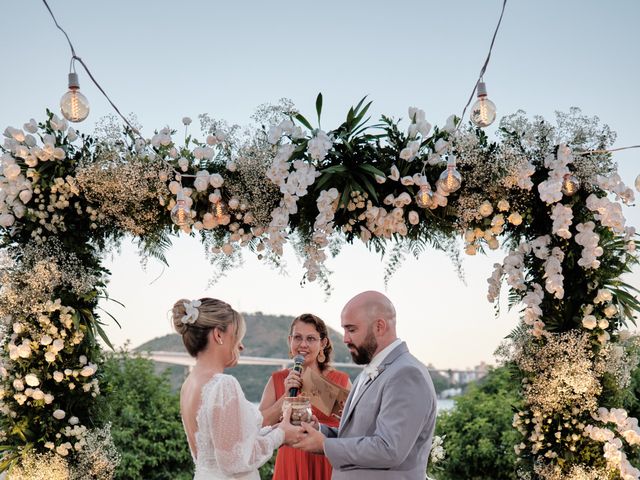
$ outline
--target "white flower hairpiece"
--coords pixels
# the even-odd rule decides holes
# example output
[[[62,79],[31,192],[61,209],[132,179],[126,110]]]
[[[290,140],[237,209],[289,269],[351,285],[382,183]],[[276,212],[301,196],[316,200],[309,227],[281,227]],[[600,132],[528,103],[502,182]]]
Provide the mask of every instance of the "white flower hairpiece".
[[[199,310],[198,309],[201,305],[201,301],[197,300],[191,301],[185,301],[184,305],[186,313],[180,321],[184,324],[194,324],[198,318],[199,314]]]

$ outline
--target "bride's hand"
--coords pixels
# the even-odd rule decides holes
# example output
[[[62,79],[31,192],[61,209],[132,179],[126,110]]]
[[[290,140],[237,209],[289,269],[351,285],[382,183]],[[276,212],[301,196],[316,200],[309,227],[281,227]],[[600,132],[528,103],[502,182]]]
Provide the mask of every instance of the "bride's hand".
[[[291,405],[286,405],[283,410],[283,417],[281,422],[279,423],[278,427],[284,432],[285,436],[284,443],[290,445],[296,443],[300,441],[304,438],[304,430],[300,427],[295,426],[290,423],[291,409]]]

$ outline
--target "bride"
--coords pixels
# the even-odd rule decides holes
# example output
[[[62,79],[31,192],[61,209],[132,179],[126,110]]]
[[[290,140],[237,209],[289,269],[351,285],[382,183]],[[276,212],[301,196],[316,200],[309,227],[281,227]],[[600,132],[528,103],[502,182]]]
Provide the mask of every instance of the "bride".
[[[257,407],[247,401],[237,380],[232,376],[223,373],[224,368],[235,366],[243,349],[242,341],[246,328],[243,317],[224,302],[209,297],[194,301],[178,300],[172,310],[174,327],[182,337],[185,346],[190,355],[196,358],[196,363],[183,384],[180,395],[180,407],[182,419],[195,466],[195,480],[235,479],[259,480],[258,468],[272,456],[274,450],[284,444],[292,444],[303,437],[302,429],[289,424],[289,412],[285,412],[284,419],[277,427],[261,428],[262,417]]]

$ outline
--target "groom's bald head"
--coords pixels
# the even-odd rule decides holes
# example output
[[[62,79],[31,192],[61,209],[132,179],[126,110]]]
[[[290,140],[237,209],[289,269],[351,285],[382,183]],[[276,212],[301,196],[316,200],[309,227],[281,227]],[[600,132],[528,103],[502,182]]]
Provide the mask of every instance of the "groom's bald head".
[[[348,301],[342,311],[341,318],[342,326],[345,330],[344,341],[350,349],[356,363],[368,363],[373,356],[397,339],[396,330],[396,314],[394,306],[384,294],[376,291],[366,291],[357,295]]]
[[[382,293],[375,291],[366,291],[357,295],[347,302],[343,310],[343,315],[350,312],[360,316],[369,325],[378,319],[382,319],[386,322],[388,327],[392,327],[395,333],[396,314],[394,306],[388,298]]]

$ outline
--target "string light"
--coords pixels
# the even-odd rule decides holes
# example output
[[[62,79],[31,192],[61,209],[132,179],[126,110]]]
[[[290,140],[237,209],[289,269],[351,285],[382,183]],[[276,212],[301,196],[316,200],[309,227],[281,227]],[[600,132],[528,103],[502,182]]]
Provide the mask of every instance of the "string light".
[[[447,194],[453,193],[461,187],[462,177],[456,168],[456,157],[450,154],[448,161],[446,170],[442,172],[436,184],[438,188]]]
[[[416,204],[422,208],[430,208],[433,204],[433,193],[429,184],[427,183],[420,186],[420,188],[415,197]]]
[[[506,6],[507,0],[503,0],[502,10],[492,38],[488,54],[482,67],[479,75],[478,79],[474,85],[473,89],[465,106],[460,117],[460,121],[456,126],[455,132],[459,129],[467,109],[473,99],[475,93],[478,89],[478,95],[480,94],[479,89],[480,84],[486,71],[491,55],[497,34],[499,30]],[[494,107],[495,110],[495,104]]]
[[[479,81],[477,88],[477,100],[471,108],[470,117],[471,122],[477,126],[483,128],[492,124],[496,117],[496,106],[487,96],[486,86],[484,81]]]
[[[85,96],[79,91],[79,86],[78,75],[74,72],[69,72],[68,83],[69,88],[68,92],[63,95],[60,101],[61,112],[64,117],[71,122],[81,122],[87,118],[90,110],[89,103]]]
[[[191,212],[188,206],[183,189],[182,188],[177,192],[176,205],[172,209],[170,214],[171,218],[175,225],[182,227],[183,226],[189,226],[192,220],[191,216]]]
[[[574,176],[569,173],[564,175],[561,190],[564,195],[568,196],[572,196],[577,192],[580,187],[580,183],[578,179]]]

